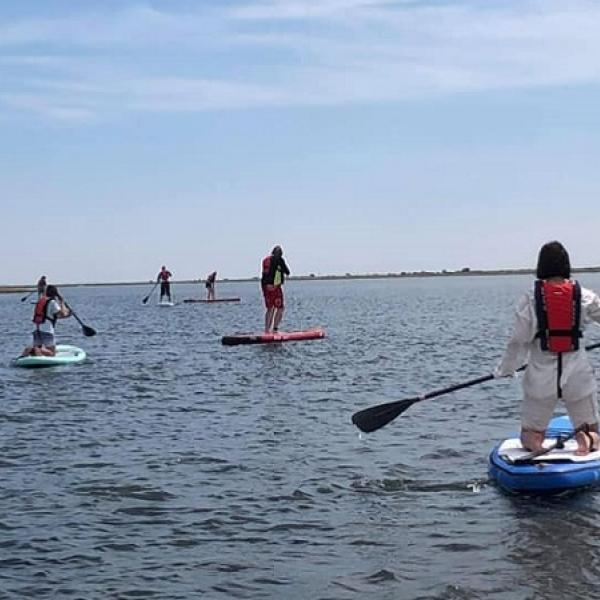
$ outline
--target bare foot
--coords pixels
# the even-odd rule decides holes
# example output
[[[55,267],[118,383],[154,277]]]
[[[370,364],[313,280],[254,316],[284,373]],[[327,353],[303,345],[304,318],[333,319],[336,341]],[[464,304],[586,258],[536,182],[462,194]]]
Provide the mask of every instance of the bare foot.
[[[600,446],[600,438],[597,432],[587,432],[581,431],[576,434],[576,439],[578,446],[575,454],[579,456],[584,456],[590,453],[598,450]]]
[[[522,430],[521,435],[521,443],[523,448],[531,452],[537,452],[543,448],[543,443],[545,436],[545,432],[540,432],[529,430]]]

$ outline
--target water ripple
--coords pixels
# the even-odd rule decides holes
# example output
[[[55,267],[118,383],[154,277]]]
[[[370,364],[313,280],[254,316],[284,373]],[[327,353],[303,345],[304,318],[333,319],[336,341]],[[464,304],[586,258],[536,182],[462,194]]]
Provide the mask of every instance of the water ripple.
[[[415,405],[378,433],[360,436],[349,420],[354,410],[451,385],[489,372],[499,357],[515,300],[530,280],[520,277],[468,277],[460,278],[288,283],[285,323],[291,327],[327,326],[328,338],[315,342],[264,347],[224,348],[219,341],[222,334],[261,326],[261,294],[256,284],[223,284],[223,293],[242,296],[242,304],[221,306],[177,305],[171,311],[139,303],[145,291],[136,287],[68,288],[69,302],[101,333],[95,338],[81,338],[80,328],[69,320],[59,324],[60,341],[84,346],[90,359],[78,367],[29,372],[8,366],[29,336],[30,308],[9,295],[0,296],[2,346],[0,350],[0,599],[122,600],[135,599],[188,600],[195,597],[304,600],[398,600],[524,600],[595,596],[600,582],[600,492],[550,499],[506,497],[487,481],[486,455],[494,442],[518,429],[520,391],[513,382],[492,382]],[[200,293],[191,286],[180,286],[178,297],[191,297]],[[600,274],[582,283],[600,290]]]

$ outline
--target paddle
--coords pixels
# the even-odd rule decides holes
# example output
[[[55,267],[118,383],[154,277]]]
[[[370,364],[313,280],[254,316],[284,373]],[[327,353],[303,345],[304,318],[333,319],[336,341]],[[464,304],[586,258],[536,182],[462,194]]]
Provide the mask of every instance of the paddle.
[[[510,459],[511,464],[515,464],[516,465],[530,463],[533,459],[551,452],[553,449],[562,449],[565,442],[575,437],[578,432],[583,431],[589,431],[589,424],[583,424],[564,437],[560,435],[556,438],[556,442],[547,447],[544,447],[523,456],[512,459]]]
[[[159,282],[157,281],[153,286],[150,292],[149,293],[142,301],[143,304],[146,304],[157,286]]]
[[[414,404],[422,401],[495,379],[494,374],[490,374],[472,380],[411,398],[386,403],[367,408],[357,412],[352,417],[352,423],[358,427],[362,432],[369,433],[378,430],[396,418]],[[589,351],[600,347],[600,343],[588,345],[585,349]],[[523,371],[528,365],[523,365],[516,371]]]
[[[87,337],[91,337],[96,335],[96,330],[84,324],[78,316],[73,310],[67,303],[63,298],[63,302],[66,308],[68,308],[71,314],[77,321],[81,325],[82,329],[82,333]]]
[[[36,290],[32,290],[20,299],[21,302],[23,302],[29,298]]]

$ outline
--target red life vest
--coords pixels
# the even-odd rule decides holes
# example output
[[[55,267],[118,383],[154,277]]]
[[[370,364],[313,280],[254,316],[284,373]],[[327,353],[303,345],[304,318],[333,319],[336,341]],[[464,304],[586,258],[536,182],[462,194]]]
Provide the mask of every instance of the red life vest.
[[[159,276],[161,280],[166,282],[172,275],[170,272],[171,271],[164,270],[166,271],[161,271],[159,274]]]
[[[568,281],[556,283],[538,280],[535,283],[535,304],[538,327],[537,337],[539,337],[542,350],[559,353],[579,350],[579,339],[583,336],[580,328],[581,314],[581,289],[579,283],[575,281]]]
[[[262,273],[267,273],[270,269],[271,257],[270,255],[263,259],[262,264]]]
[[[33,322],[37,325],[43,324],[46,320],[50,320],[54,325],[57,319],[50,319],[47,314],[47,309],[48,303],[53,299],[43,296],[37,302],[34,311]]]

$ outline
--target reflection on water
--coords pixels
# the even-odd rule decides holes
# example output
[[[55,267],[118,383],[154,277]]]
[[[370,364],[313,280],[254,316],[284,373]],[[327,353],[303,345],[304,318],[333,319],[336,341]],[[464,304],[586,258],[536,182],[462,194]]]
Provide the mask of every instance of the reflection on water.
[[[379,432],[362,436],[349,422],[354,410],[457,383],[489,372],[501,354],[515,299],[529,281],[523,277],[466,278],[288,283],[286,326],[298,329],[322,324],[329,334],[325,340],[276,346],[222,347],[221,335],[261,327],[262,307],[257,284],[221,285],[222,294],[242,297],[241,304],[182,304],[169,309],[140,304],[148,290],[133,287],[75,288],[63,290],[80,316],[99,331],[97,338],[83,338],[76,323],[60,322],[59,341],[83,346],[90,357],[84,365],[44,371],[10,369],[9,361],[28,340],[31,308],[14,296],[1,296],[0,436],[0,598],[206,598],[377,599],[497,599],[591,597],[600,580],[597,550],[599,508],[596,491],[552,500],[508,498],[487,482],[486,456],[493,443],[518,429],[518,387],[510,381],[492,382],[417,404]],[[176,298],[197,296],[199,291],[181,285]],[[599,275],[581,277],[583,284],[600,289]]]

